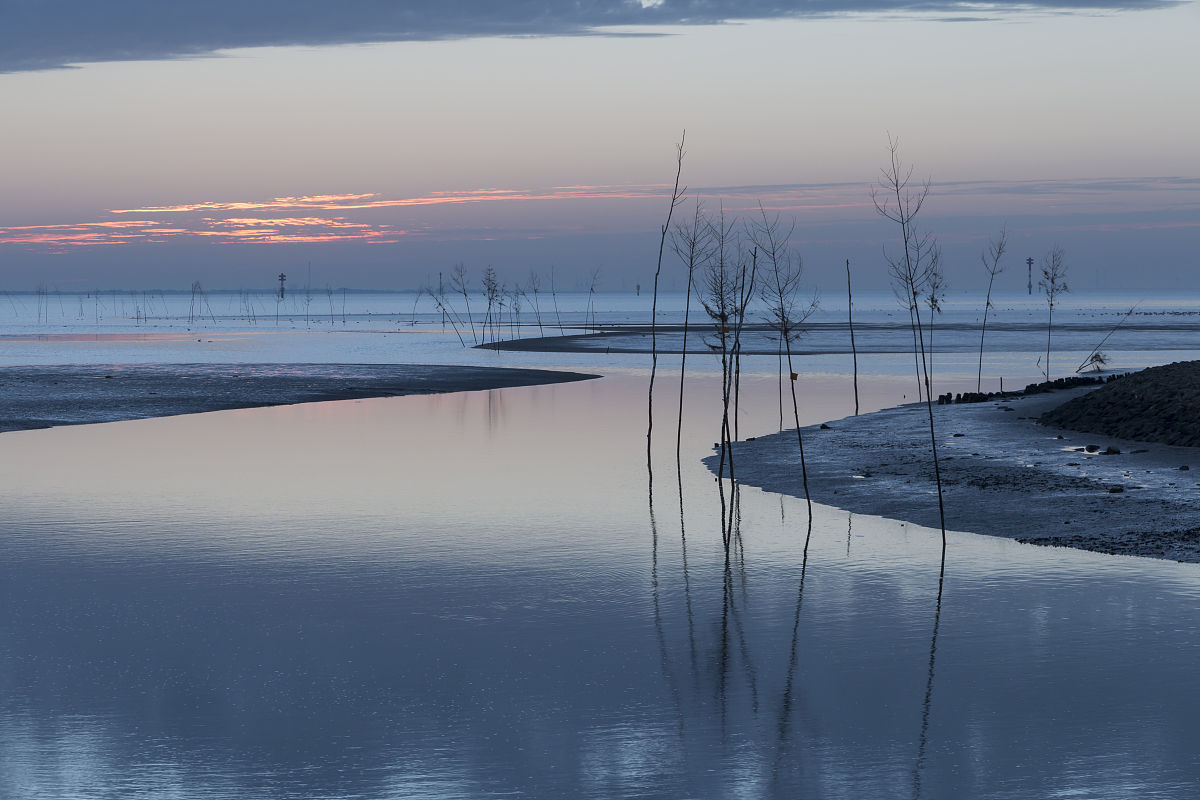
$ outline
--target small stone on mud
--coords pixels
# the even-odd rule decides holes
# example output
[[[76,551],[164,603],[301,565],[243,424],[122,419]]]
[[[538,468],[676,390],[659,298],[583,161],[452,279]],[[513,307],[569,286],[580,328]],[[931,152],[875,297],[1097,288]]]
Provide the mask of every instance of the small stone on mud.
[[[1090,444],[1085,447],[1086,452],[1091,453],[1095,453],[1100,450],[1099,445]]]
[[[826,430],[830,429],[830,425],[823,423],[820,425],[820,429]]]
[[[1124,492],[1124,487],[1120,486],[1112,486],[1108,491],[1115,494]]]
[[[1190,470],[1190,469],[1189,465],[1184,464],[1186,465],[1181,465],[1178,469],[1182,471],[1186,471]]]
[[[966,435],[962,433],[955,433],[954,432],[953,437],[958,438],[964,437]]]

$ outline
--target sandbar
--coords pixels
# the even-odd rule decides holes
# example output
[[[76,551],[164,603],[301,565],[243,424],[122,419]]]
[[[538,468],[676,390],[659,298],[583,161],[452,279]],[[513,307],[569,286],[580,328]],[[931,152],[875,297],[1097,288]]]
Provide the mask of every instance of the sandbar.
[[[491,389],[557,383],[599,377],[594,375],[554,370],[463,366],[392,364],[195,364],[122,365],[76,366],[15,366],[0,368],[0,391],[4,399],[0,409],[0,431],[28,430],[64,425],[96,423],[285,404]]]

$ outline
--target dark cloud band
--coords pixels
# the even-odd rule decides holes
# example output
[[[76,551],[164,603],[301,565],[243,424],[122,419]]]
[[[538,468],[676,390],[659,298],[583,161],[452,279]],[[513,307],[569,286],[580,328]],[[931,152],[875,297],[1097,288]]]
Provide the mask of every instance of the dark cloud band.
[[[745,20],[838,15],[848,13],[926,13],[960,20],[1021,10],[1078,11],[1151,9],[1179,5],[1178,0],[1032,0],[985,3],[945,0],[531,0],[224,0],[0,0],[0,72],[53,69],[84,62],[163,59],[195,56],[237,47],[347,44],[496,36],[544,36],[597,34],[615,26],[654,26],[709,24]]]

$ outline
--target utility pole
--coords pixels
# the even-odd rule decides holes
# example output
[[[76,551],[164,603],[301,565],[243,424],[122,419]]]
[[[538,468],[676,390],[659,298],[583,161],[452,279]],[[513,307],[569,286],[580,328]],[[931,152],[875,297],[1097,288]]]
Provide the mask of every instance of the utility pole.
[[[1033,257],[1028,257],[1026,261],[1028,269],[1028,293],[1031,297],[1032,293],[1032,268],[1034,261]]]
[[[279,286],[278,299],[283,300],[285,296],[285,286],[286,276],[282,271],[278,277],[279,282]]]

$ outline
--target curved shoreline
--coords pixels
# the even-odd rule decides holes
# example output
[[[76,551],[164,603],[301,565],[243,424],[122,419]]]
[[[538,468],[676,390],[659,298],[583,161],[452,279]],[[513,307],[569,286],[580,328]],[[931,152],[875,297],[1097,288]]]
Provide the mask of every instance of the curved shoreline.
[[[981,403],[933,406],[948,529],[1012,538],[1029,543],[1200,563],[1200,530],[1195,501],[1200,495],[1200,474],[1180,467],[1200,467],[1200,448],[1145,443],[1045,427],[1035,421],[1042,413],[1093,389],[1083,388]],[[810,494],[813,501],[858,513],[876,515],[937,528],[939,521],[925,405],[910,404],[803,429]],[[735,472],[740,483],[802,498],[803,494],[795,428],[734,444]],[[704,459],[712,470],[716,455]]]
[[[172,364],[137,365],[0,367],[0,387],[5,398],[0,415],[0,432],[48,428],[53,426],[108,422],[224,410],[338,400],[480,390],[548,384],[596,378],[596,375],[556,370],[433,365],[317,364]]]

